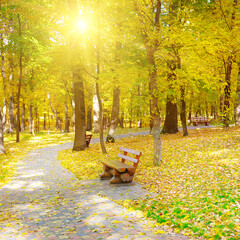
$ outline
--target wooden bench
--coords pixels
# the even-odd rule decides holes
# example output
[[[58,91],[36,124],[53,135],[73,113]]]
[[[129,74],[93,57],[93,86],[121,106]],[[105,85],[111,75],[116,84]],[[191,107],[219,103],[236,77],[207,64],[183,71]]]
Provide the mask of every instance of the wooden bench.
[[[92,134],[86,134],[86,144],[88,148],[92,137]]]
[[[102,161],[103,167],[103,172],[100,176],[101,180],[110,179],[110,183],[112,184],[123,183],[131,183],[133,179],[137,166],[139,162],[139,159],[142,153],[139,151],[126,148],[122,147],[120,147],[120,151],[123,151],[123,154],[118,153],[118,155],[117,156],[121,158],[121,161],[117,160],[106,160]],[[125,163],[126,160],[132,163],[133,163],[133,165],[129,165]],[[135,157],[131,157],[127,155],[129,153],[136,156]]]
[[[206,126],[210,126],[209,125],[210,120],[206,117],[193,117],[192,120],[192,122],[194,126],[198,126],[198,124],[205,124]]]

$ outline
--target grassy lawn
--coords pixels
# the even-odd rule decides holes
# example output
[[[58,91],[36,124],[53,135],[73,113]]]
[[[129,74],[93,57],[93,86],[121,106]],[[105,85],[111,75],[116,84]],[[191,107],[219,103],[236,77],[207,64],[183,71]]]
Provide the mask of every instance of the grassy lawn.
[[[152,167],[152,158],[153,144],[151,136],[140,137],[133,137],[126,139],[119,139],[113,144],[106,144],[108,155],[103,155],[98,144],[92,144],[90,148],[82,152],[73,152],[70,150],[66,150],[59,153],[59,157],[63,165],[71,171],[80,179],[98,178],[102,170],[100,161],[107,158],[112,159],[116,156],[120,146],[141,150],[143,154],[136,174],[135,181],[141,183],[144,187],[150,191],[156,192],[157,196],[151,199],[148,198],[137,201],[131,201],[118,202],[127,207],[142,210],[149,217],[155,219],[159,224],[171,226],[177,232],[197,237],[202,236],[207,239],[240,239],[240,150],[240,128],[232,128],[228,130],[224,130],[220,128],[214,129],[205,129],[189,130],[190,137],[182,137],[182,133],[171,135],[162,135],[162,163],[160,167]]]

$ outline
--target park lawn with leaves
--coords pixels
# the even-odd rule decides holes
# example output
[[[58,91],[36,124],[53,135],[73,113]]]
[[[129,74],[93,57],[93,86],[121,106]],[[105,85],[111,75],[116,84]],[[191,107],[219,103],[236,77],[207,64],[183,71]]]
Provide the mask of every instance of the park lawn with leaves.
[[[162,135],[162,164],[157,167],[152,164],[153,141],[151,136],[140,136],[117,140],[115,144],[106,144],[108,155],[102,154],[99,144],[93,144],[86,151],[78,152],[72,152],[72,150],[65,150],[59,153],[59,157],[63,165],[75,174],[80,180],[98,178],[102,170],[101,160],[108,158],[112,159],[116,158],[120,145],[126,147],[142,151],[143,154],[135,177],[135,181],[141,184],[148,190],[158,194],[153,198],[146,198],[134,201],[127,200],[117,202],[128,208],[139,210],[143,211],[146,216],[154,219],[160,224],[170,226],[177,232],[195,237],[203,237],[206,239],[240,239],[240,176],[239,172],[240,166],[240,128],[233,128],[226,130],[221,128],[189,130],[189,137],[182,137],[182,133],[171,135]]]
[[[62,133],[54,131],[44,131],[35,134],[35,136],[28,133],[21,133],[20,138],[20,142],[16,144],[16,136],[9,134],[5,134],[4,139],[5,144],[5,149],[7,153],[6,155],[0,155],[0,188],[9,181],[11,176],[14,174],[15,170],[16,162],[23,158],[30,150],[40,148],[51,146],[63,143],[70,142],[74,141],[74,132],[68,133]],[[116,134],[122,134],[127,133],[127,129],[118,129]],[[133,128],[128,131],[136,132],[140,130],[137,128]],[[96,138],[100,134],[94,134],[93,137]],[[149,129],[141,129],[142,132]],[[108,133],[105,131],[105,135]]]

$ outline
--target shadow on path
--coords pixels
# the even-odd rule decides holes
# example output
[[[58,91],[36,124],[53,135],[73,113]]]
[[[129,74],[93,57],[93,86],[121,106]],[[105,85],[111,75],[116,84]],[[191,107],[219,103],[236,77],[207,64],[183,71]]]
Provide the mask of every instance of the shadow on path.
[[[72,147],[72,143],[67,143],[56,146],[49,147],[31,151],[28,155],[17,164],[17,170],[15,175],[10,182],[0,189],[0,239],[7,240],[22,239],[26,240],[63,239],[130,239],[187,239],[187,237],[168,232],[165,228],[166,234],[161,234],[157,233],[158,227],[149,228],[149,224],[154,224],[147,220],[137,212],[133,211],[129,211],[113,202],[111,198],[116,200],[123,199],[134,199],[149,194],[139,184],[135,183],[123,185],[112,186],[106,181],[97,180],[80,181],[71,173],[62,167],[57,157],[58,151]],[[127,134],[119,135],[118,138],[139,135],[139,133]],[[150,132],[145,132],[140,134],[144,135]],[[92,142],[98,142],[94,138]]]

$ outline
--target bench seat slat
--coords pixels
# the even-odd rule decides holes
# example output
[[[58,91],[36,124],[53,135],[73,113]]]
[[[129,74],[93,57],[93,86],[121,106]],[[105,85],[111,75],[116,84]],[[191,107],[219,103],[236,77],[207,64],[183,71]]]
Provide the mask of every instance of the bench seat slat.
[[[129,156],[118,153],[118,155],[117,156],[123,159],[136,163],[138,163],[138,160]]]
[[[141,152],[136,150],[130,149],[124,147],[120,147],[120,150],[126,152],[137,155],[141,155]]]
[[[111,168],[117,169],[117,171],[121,172],[125,172],[126,170],[126,169],[130,171],[136,170],[135,169],[134,167],[121,162],[117,160],[105,160],[100,162],[102,162],[102,163]]]

